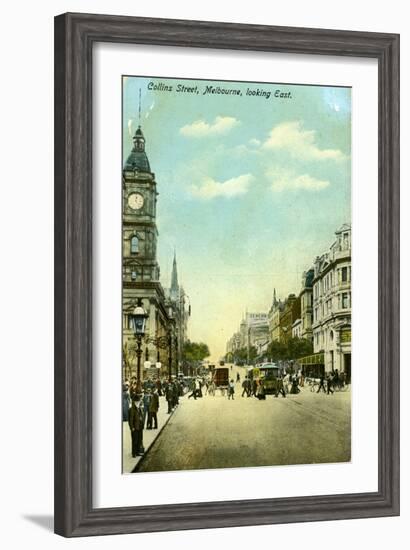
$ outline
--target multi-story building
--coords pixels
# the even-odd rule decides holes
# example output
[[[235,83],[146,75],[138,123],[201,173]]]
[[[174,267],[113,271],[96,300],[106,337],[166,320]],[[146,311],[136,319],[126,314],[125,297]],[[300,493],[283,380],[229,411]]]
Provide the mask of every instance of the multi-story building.
[[[269,331],[268,314],[264,313],[251,313],[247,312],[240,324],[239,331],[232,336],[227,342],[226,347],[227,356],[231,355],[234,356],[236,351],[246,349],[249,351],[251,347],[255,347],[258,353],[266,348],[269,342]]]
[[[160,282],[160,270],[157,259],[157,245],[158,233],[156,220],[157,186],[155,175],[151,170],[145,148],[145,138],[139,126],[133,138],[133,147],[123,167],[123,223],[122,227],[123,249],[123,340],[124,378],[136,373],[135,340],[129,316],[133,311],[139,298],[148,314],[145,337],[142,343],[142,359],[145,365],[169,364],[169,347],[158,345],[171,336],[171,344],[175,347],[181,347],[183,342],[179,337],[178,328],[179,318],[184,317],[179,300],[179,291],[177,281],[172,281],[170,294],[165,292]],[[178,355],[173,352],[174,360]]]
[[[299,293],[301,312],[301,318],[300,337],[308,340],[312,342],[313,340],[312,324],[313,316],[313,287],[314,269],[312,268],[302,274],[302,282],[300,294]]]
[[[351,226],[345,223],[336,233],[336,240],[325,254],[315,259],[314,266],[313,291],[313,324],[312,322],[314,353],[324,353],[325,372],[336,370],[344,373],[349,380],[351,375]]]
[[[270,341],[280,341],[280,317],[283,310],[284,305],[279,298],[279,301],[276,296],[276,289],[274,289],[272,304],[268,314],[269,333],[269,337]]]
[[[269,341],[269,326],[267,321],[268,320],[264,319],[257,322],[250,323],[248,330],[248,346],[249,348],[253,347],[256,348],[258,356],[262,354],[267,348]]]
[[[292,337],[295,338],[302,338],[302,326],[301,319],[297,319],[292,325]]]
[[[176,359],[179,365],[181,364],[183,352],[183,345],[187,338],[187,326],[189,314],[189,310],[186,306],[186,301],[187,295],[182,286],[179,285],[178,280],[178,275],[176,254],[174,251],[174,255],[171,278],[171,284],[170,288],[165,290],[166,301],[168,310],[172,312],[172,318],[175,329],[175,343]]]
[[[232,336],[228,341],[226,347],[226,351],[227,355],[229,354],[234,355],[237,350],[241,349],[241,335],[239,332],[235,332]]]
[[[301,310],[300,305],[300,298],[293,294],[289,294],[285,301],[283,305],[283,309],[280,314],[279,321],[279,341],[285,343],[292,338],[292,327],[294,322],[298,319],[300,319]]]

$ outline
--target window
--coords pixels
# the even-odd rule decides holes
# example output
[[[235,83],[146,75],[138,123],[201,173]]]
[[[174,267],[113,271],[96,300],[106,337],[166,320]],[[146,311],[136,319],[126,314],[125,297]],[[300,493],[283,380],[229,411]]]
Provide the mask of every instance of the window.
[[[343,236],[343,249],[346,250],[349,248],[349,237],[348,233],[344,233]]]
[[[137,273],[136,271],[132,271],[131,274],[131,280],[135,281],[137,278]]]
[[[349,294],[347,293],[342,293],[342,309],[347,309],[349,306]]]
[[[348,268],[346,267],[342,267],[341,272],[341,278],[342,282],[347,282],[348,280]]]
[[[131,239],[131,253],[134,254],[138,253],[138,249],[139,245],[138,237],[134,235]]]

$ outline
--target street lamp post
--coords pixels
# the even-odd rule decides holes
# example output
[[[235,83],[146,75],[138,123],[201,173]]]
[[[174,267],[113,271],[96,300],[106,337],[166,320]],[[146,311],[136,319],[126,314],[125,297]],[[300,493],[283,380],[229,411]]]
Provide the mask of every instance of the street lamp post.
[[[137,356],[137,390],[139,394],[141,391],[141,373],[142,339],[145,334],[145,326],[148,315],[143,306],[142,299],[138,298],[136,306],[133,312],[130,316],[136,340],[137,346],[136,352]]]

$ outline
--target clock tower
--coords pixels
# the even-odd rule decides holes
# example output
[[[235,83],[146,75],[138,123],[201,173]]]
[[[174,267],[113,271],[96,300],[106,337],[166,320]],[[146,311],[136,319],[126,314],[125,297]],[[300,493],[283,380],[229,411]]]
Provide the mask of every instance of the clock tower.
[[[133,147],[124,165],[123,172],[123,283],[140,283],[159,282],[160,272],[157,260],[157,243],[158,233],[156,223],[156,210],[157,194],[155,176],[151,169],[145,150],[145,139],[140,125],[133,136]]]

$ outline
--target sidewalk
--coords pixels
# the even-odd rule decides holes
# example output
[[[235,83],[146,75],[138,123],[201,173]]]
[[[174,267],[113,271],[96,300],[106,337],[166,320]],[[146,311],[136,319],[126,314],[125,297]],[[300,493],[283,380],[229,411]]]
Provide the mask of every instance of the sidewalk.
[[[174,410],[171,414],[167,414],[168,406],[167,402],[164,396],[159,397],[159,409],[157,414],[158,422],[158,429],[147,430],[146,427],[143,432],[143,443],[146,454],[147,452],[161,432],[173,414]],[[122,471],[124,474],[132,472],[135,467],[143,457],[142,456],[132,457],[131,436],[130,430],[127,422],[123,422],[123,452]],[[179,406],[181,406],[185,398],[185,396],[179,398]]]

